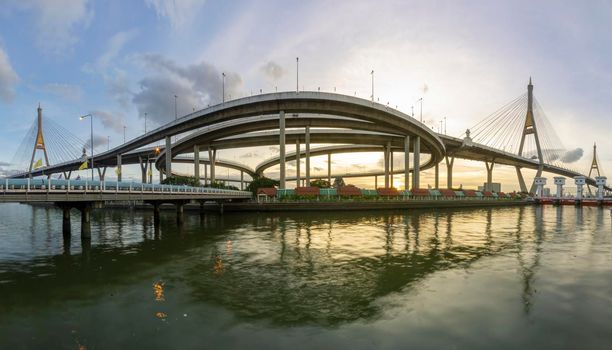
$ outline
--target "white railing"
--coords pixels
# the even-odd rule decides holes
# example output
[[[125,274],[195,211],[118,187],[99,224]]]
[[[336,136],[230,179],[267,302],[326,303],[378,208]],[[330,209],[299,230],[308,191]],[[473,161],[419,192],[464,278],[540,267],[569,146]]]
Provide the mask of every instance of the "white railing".
[[[246,191],[222,189],[203,187],[196,187],[175,185],[153,184],[130,182],[104,181],[75,180],[53,179],[6,179],[0,180],[0,194],[27,193],[37,194],[44,193],[80,193],[87,194],[110,193],[139,193],[144,194],[149,193],[153,194],[157,193],[162,194],[166,193],[173,194],[222,194],[232,196],[251,197],[251,192]]]

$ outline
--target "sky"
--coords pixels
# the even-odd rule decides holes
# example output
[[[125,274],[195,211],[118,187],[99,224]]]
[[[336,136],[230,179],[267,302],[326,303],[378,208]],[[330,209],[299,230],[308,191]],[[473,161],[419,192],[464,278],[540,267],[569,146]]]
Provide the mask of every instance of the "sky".
[[[596,141],[603,172],[612,170],[612,35],[612,1],[537,1],[242,1],[148,0],[139,1],[41,0],[6,0],[0,8],[0,173],[10,169],[20,144],[36,118],[36,108],[40,102],[44,116],[82,140],[89,140],[89,122],[80,122],[77,116],[93,113],[96,152],[121,144],[125,134],[128,140],[144,133],[145,113],[149,129],[173,120],[175,96],[179,116],[221,101],[222,72],[226,74],[226,98],[236,98],[260,92],[295,90],[296,56],[299,60],[300,89],[330,91],[370,98],[371,70],[375,71],[375,98],[406,113],[420,113],[419,98],[423,98],[423,120],[437,130],[440,120],[446,118],[448,135],[459,136],[503,105],[526,92],[527,81],[532,77],[535,95],[566,149],[584,149],[583,157],[572,166],[588,172],[593,145]],[[477,186],[486,180],[484,164],[459,160],[454,169],[455,185]],[[219,157],[254,165],[278,151],[273,146],[249,150],[221,151]],[[352,171],[363,168],[372,169],[379,164],[380,155],[358,157],[369,162],[358,162],[354,155],[334,156],[334,168]],[[494,171],[494,181],[503,183],[502,190],[517,189],[514,169],[500,166]],[[326,157],[312,160],[315,172],[326,167]],[[354,179],[353,184],[372,187],[372,179]],[[424,173],[425,183],[432,183],[431,171]],[[137,178],[137,167],[129,171]],[[441,182],[445,182],[443,165]]]

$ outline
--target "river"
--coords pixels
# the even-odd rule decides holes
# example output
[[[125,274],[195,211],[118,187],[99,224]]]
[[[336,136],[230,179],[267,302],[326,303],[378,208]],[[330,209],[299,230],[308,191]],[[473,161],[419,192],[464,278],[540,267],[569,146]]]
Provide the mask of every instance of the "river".
[[[513,207],[480,209],[299,213],[233,213],[200,215],[186,212],[184,225],[177,227],[173,211],[162,212],[160,227],[154,228],[152,211],[121,209],[97,210],[92,213],[92,242],[82,243],[78,235],[80,222],[78,212],[73,212],[73,238],[65,242],[61,233],[61,211],[52,207],[35,207],[19,204],[0,204],[0,349],[200,349],[204,348],[265,349],[407,349],[517,349],[609,349],[612,341],[612,234],[610,211],[589,207]]]

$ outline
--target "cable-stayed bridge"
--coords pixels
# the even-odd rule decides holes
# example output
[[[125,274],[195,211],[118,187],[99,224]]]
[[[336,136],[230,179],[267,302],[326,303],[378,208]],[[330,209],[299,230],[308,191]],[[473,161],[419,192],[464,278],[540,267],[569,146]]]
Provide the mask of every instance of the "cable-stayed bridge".
[[[486,164],[487,184],[492,184],[494,164],[515,166],[520,187],[523,192],[534,192],[535,183],[524,179],[522,169],[534,169],[538,178],[545,172],[568,177],[585,176],[586,183],[594,186],[596,181],[592,173],[593,168],[598,171],[597,176],[602,176],[596,156],[589,175],[570,166],[582,150],[566,150],[533,93],[533,86],[530,79],[527,93],[518,97],[472,127],[458,138],[436,133],[410,116],[384,105],[354,97],[330,93],[301,91],[264,94],[229,101],[195,112],[173,121],[110,150],[94,155],[98,177],[104,180],[106,168],[115,166],[118,179],[121,182],[121,166],[128,164],[141,164],[142,182],[152,182],[152,166],[159,170],[160,177],[172,173],[172,163],[194,163],[194,175],[201,177],[199,164],[204,164],[205,180],[215,180],[215,168],[219,166],[237,169],[251,177],[262,176],[266,169],[279,164],[281,188],[286,186],[286,162],[301,159],[307,160],[304,171],[299,170],[292,180],[310,183],[310,157],[317,155],[356,152],[363,149],[378,150],[384,154],[384,169],[379,171],[347,174],[343,176],[384,176],[385,187],[392,186],[391,175],[403,172],[405,188],[420,188],[420,170],[435,168],[435,188],[439,188],[438,164],[445,160],[447,167],[447,188],[453,188],[452,173],[455,158],[482,161]],[[79,156],[79,149],[87,144],[52,123],[46,122],[52,129],[41,144],[43,125],[39,122],[31,129],[15,157],[23,160],[32,138],[36,139],[33,156],[24,162],[27,170],[10,176],[16,178],[34,177],[62,173],[69,178],[70,171],[78,170],[86,160],[89,164],[92,160],[85,147]],[[239,163],[217,159],[217,150],[261,146],[280,146],[279,156],[264,161],[254,169]],[[34,152],[38,149],[50,154],[53,164],[35,164]],[[403,152],[406,156],[400,167],[393,167],[393,152]],[[285,152],[285,145],[295,145],[298,152]],[[338,144],[310,149],[310,144]],[[328,176],[331,181],[331,160],[328,164]],[[209,156],[201,158],[201,152],[206,152]],[[172,137],[177,135],[181,136],[172,143]]]

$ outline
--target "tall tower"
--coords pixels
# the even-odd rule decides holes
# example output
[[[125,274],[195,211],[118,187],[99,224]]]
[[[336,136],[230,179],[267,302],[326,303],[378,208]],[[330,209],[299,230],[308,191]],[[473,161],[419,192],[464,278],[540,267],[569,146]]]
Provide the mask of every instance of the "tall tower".
[[[592,178],[593,173],[597,173],[593,175],[602,176],[598,162],[597,157],[597,148],[596,143],[594,143],[593,150],[593,158],[590,167],[588,175],[589,178]],[[591,185],[587,185],[587,188],[590,195],[592,195]]]
[[[592,162],[590,167],[588,176],[591,177],[591,176],[595,170],[596,172],[596,176],[602,176],[600,170],[600,169],[597,158],[597,150],[596,152],[597,147],[595,143],[594,142],[593,151],[593,157]]]
[[[31,177],[32,167],[33,169],[35,155],[37,150],[42,150],[44,154],[44,158],[46,166],[49,166],[49,162],[48,157],[46,146],[44,141],[42,125],[42,109],[39,103],[37,110],[38,114],[37,115],[37,133],[30,163],[29,168],[30,177]]]
[[[527,135],[533,134],[535,140],[539,166],[537,170],[536,178],[542,175],[544,162],[536,123],[533,112],[533,86],[530,76],[528,87],[528,97],[527,112],[521,138],[518,155],[522,156],[525,140]],[[522,192],[527,192],[527,188],[523,177],[521,171],[520,167],[517,166],[516,169],[520,187]],[[529,192],[533,193],[535,190],[535,179]]]

